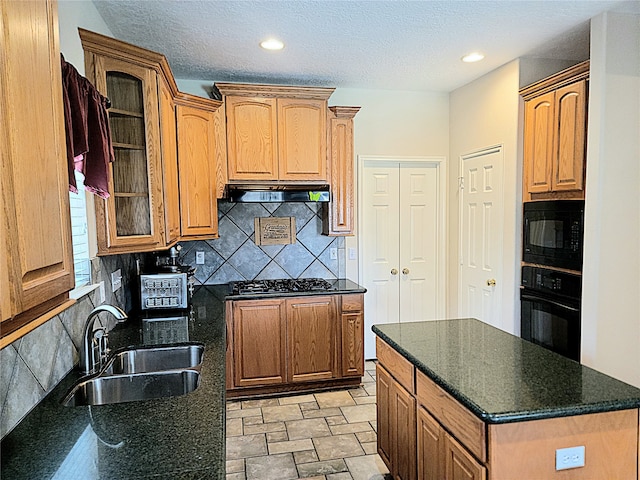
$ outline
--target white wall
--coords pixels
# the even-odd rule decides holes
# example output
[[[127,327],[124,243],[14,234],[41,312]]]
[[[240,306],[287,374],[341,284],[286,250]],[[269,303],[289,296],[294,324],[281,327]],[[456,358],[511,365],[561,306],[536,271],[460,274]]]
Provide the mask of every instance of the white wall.
[[[96,9],[93,2],[88,1],[58,0],[58,11],[60,34],[60,48],[67,62],[72,63],[80,73],[84,75],[84,54],[77,29],[79,27],[98,33],[109,36],[113,36],[111,32]]]
[[[329,105],[356,106],[362,107],[354,119],[354,149],[356,160],[359,155],[420,156],[442,156],[449,159],[449,94],[442,93],[357,89],[338,88],[329,99]],[[350,260],[347,254],[346,277],[359,282],[358,259]],[[346,249],[358,248],[357,232],[355,237],[346,237]]]
[[[593,18],[591,26],[591,49],[585,219],[582,315],[582,362],[598,370],[640,387],[640,136],[640,57],[637,52],[640,41],[640,15],[608,13]]]
[[[512,333],[519,333],[519,272],[520,240],[519,227],[521,219],[520,205],[522,196],[521,189],[522,162],[519,145],[519,61],[515,60],[450,93],[450,154],[448,210],[449,226],[448,230],[449,246],[448,260],[449,278],[448,313],[450,317],[458,317],[458,276],[459,203],[458,179],[460,175],[459,156],[487,147],[502,144],[504,153],[503,180],[505,214],[503,234],[503,270],[498,278],[502,289],[502,328]]]

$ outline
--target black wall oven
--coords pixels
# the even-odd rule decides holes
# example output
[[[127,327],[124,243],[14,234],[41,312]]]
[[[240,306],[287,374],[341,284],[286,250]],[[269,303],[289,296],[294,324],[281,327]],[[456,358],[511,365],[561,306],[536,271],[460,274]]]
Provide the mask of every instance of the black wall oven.
[[[523,262],[552,267],[581,271],[583,258],[584,206],[584,200],[554,200],[550,201],[524,202],[523,219]]]
[[[574,360],[580,362],[581,320],[580,304],[581,300],[581,287],[582,281],[580,275],[538,267],[524,266],[522,270],[521,305],[521,337]]]

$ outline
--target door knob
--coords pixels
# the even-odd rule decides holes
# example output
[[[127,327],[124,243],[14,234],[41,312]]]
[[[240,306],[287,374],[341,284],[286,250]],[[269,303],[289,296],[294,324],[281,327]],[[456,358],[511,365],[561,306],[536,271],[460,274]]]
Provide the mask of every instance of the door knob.
[[[487,286],[494,287],[496,284],[496,280],[494,279],[488,279],[486,282]]]
[[[407,268],[403,268],[402,273],[405,275],[409,274],[409,269]]]
[[[392,275],[396,275],[398,274],[398,270],[394,268],[392,270],[391,268],[391,273]]]

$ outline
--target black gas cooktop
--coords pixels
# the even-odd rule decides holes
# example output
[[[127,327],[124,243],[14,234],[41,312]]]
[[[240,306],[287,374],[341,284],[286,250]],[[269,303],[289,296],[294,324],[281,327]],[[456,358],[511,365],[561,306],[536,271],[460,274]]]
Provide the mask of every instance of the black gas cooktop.
[[[301,279],[288,279],[266,280],[240,281],[231,283],[232,295],[246,295],[262,293],[282,293],[305,292],[328,290],[332,288],[332,284],[321,278],[305,278]]]

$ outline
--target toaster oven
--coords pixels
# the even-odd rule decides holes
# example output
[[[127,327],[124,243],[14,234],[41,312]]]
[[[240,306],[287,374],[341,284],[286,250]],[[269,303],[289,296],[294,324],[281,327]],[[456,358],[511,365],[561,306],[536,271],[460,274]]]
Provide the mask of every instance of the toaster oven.
[[[156,309],[176,309],[187,308],[188,304],[188,290],[187,273],[158,273],[154,274],[140,274],[140,289],[141,307],[143,310]]]

